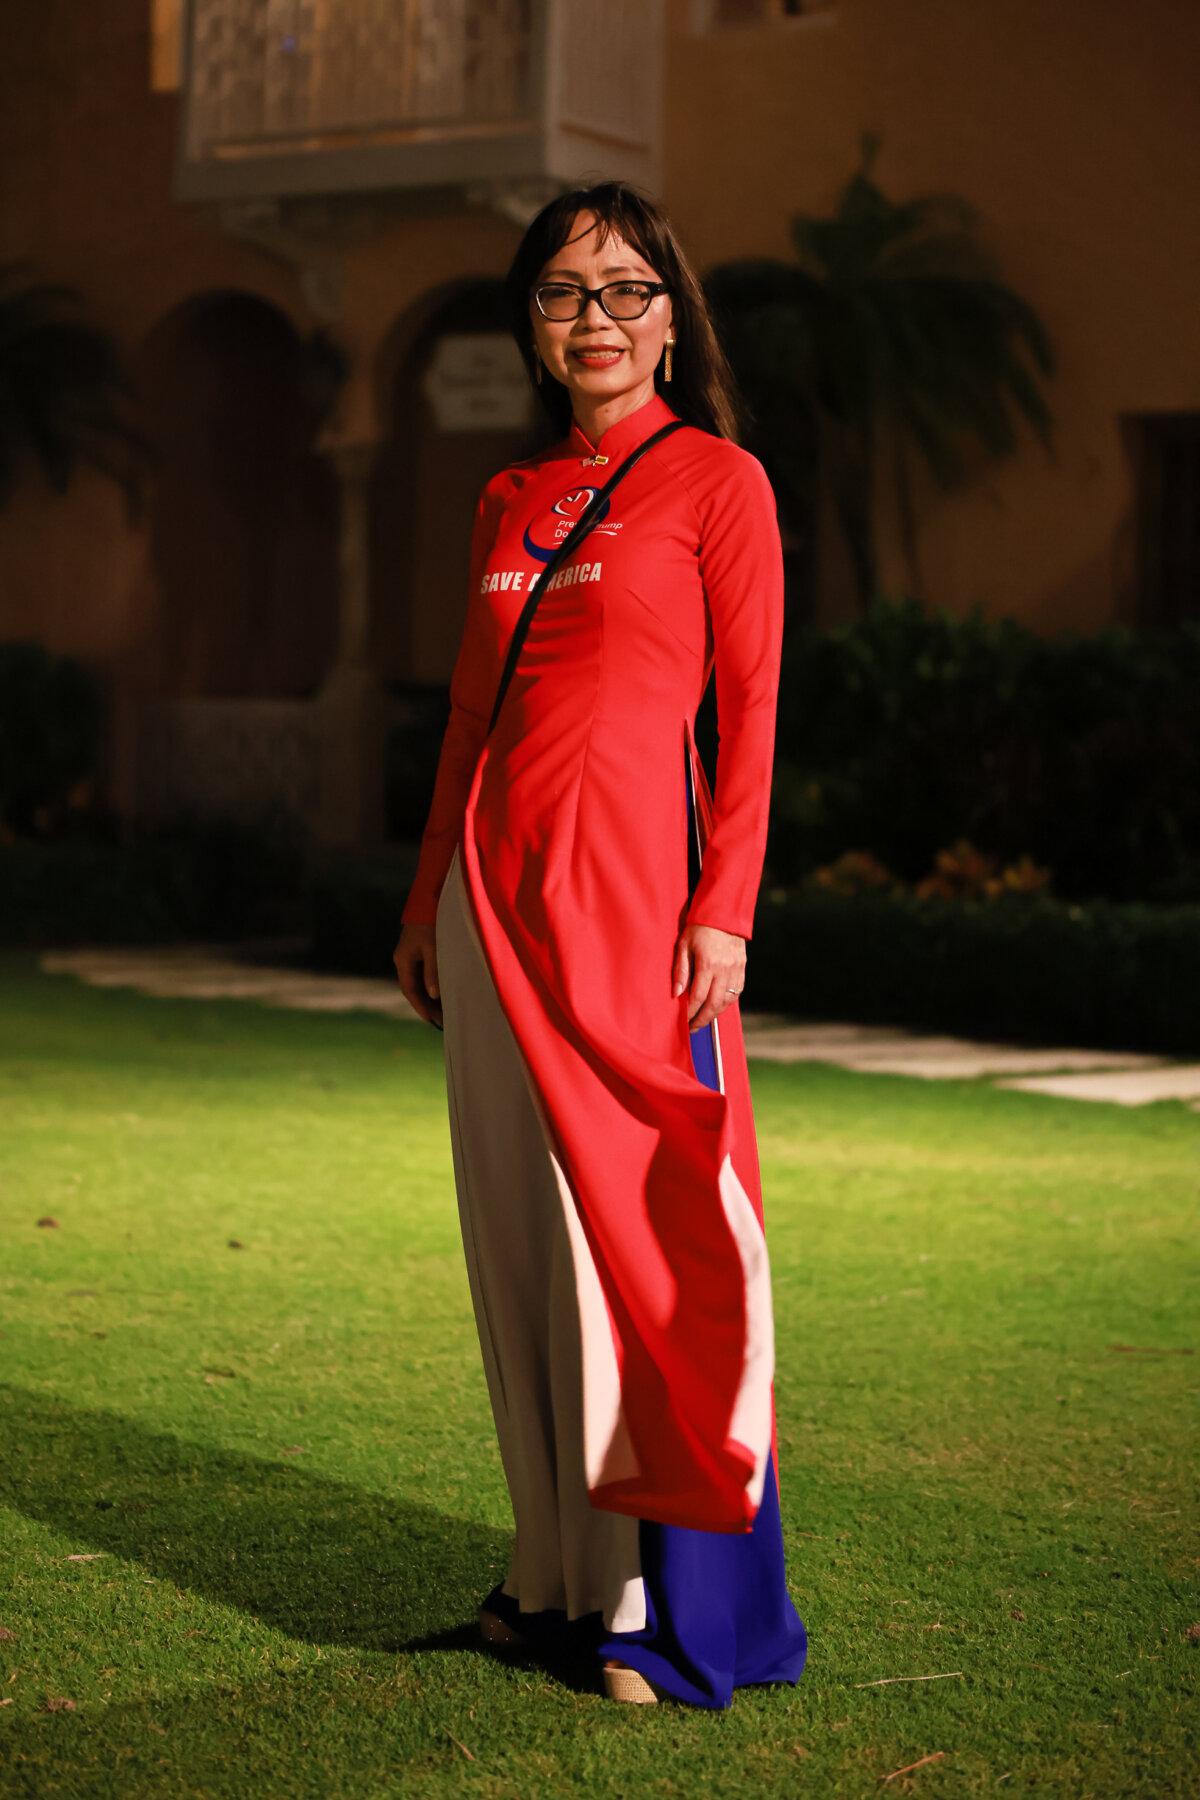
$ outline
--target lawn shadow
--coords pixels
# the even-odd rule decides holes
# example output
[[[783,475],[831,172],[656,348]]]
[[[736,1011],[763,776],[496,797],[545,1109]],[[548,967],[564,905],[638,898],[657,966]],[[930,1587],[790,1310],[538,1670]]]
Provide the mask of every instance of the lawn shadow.
[[[301,1641],[397,1652],[421,1649],[472,1649],[484,1654],[474,1619],[479,1602],[507,1565],[509,1534],[278,1462],[178,1439],[129,1416],[75,1407],[57,1396],[0,1383],[0,1500],[74,1541],[77,1551],[101,1550],[140,1564],[149,1573],[233,1607]]]
[[[0,1755],[15,1794],[85,1795],[91,1800],[180,1800],[181,1795],[236,1800],[248,1795],[286,1796],[286,1800],[374,1800],[400,1794],[447,1795],[466,1792],[471,1773],[494,1800],[524,1800],[550,1789],[533,1784],[527,1770],[531,1757],[554,1767],[564,1780],[553,1792],[590,1795],[625,1792],[624,1783],[596,1786],[590,1755],[595,1730],[622,1724],[597,1696],[596,1713],[555,1705],[550,1687],[524,1687],[519,1708],[509,1685],[444,1677],[442,1670],[368,1657],[339,1658],[232,1682],[202,1678],[189,1687],[111,1703],[93,1701],[72,1712],[26,1711],[5,1721],[9,1733]]]

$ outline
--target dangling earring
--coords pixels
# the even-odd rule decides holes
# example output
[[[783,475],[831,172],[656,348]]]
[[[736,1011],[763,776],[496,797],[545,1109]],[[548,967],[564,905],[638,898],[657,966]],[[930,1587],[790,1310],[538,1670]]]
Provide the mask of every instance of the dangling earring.
[[[663,379],[669,382],[672,378],[672,348],[676,340],[672,337],[666,337],[665,342],[665,357]]]
[[[535,366],[534,372],[535,380],[540,385],[543,379],[543,363],[535,345],[533,349],[534,362]]]

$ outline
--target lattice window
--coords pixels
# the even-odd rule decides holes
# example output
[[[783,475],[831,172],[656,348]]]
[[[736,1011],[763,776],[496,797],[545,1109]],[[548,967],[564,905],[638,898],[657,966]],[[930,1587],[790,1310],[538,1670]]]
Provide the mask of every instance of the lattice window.
[[[354,134],[406,127],[510,120],[527,114],[530,104],[531,0],[194,0],[192,12],[190,154],[203,156],[210,148],[265,139],[303,140],[306,134]]]
[[[152,818],[171,818],[183,812],[253,824],[273,815],[311,824],[317,816],[320,787],[320,721],[316,705],[308,701],[211,699],[153,703],[145,709],[139,753],[139,809]]]

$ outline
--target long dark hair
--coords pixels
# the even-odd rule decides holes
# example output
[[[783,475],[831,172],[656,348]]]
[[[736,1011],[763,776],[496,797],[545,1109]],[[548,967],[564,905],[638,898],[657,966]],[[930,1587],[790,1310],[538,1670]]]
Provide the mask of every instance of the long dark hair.
[[[505,303],[510,326],[535,390],[559,438],[569,433],[573,417],[569,390],[546,371],[540,383],[534,377],[536,354],[529,311],[531,292],[543,267],[567,242],[577,215],[585,210],[595,215],[601,245],[613,231],[640,254],[671,291],[674,338],[672,381],[663,383],[661,360],[654,377],[656,389],[679,417],[714,434],[741,442],[741,410],[732,372],[718,340],[703,289],[660,205],[629,183],[610,181],[560,194],[543,207],[527,227],[504,280]]]

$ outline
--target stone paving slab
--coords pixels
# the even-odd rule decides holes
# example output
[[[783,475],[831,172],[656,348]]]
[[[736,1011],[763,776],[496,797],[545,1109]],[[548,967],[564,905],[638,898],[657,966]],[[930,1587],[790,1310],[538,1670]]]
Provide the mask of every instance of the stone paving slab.
[[[901,1073],[928,1079],[971,1079],[1002,1074],[1101,1069],[1125,1069],[1161,1066],[1162,1059],[1156,1056],[1079,1049],[996,1044],[966,1040],[927,1040],[917,1035],[907,1044],[886,1055],[838,1056],[829,1059],[863,1073]]]
[[[889,1073],[935,1080],[997,1077],[996,1085],[1062,1096],[1134,1105],[1179,1098],[1200,1112],[1200,1066],[1132,1052],[1013,1045],[909,1031],[897,1027],[838,1021],[801,1021],[784,1014],[746,1013],[743,1023],[748,1056],[781,1062],[821,1061],[863,1073]],[[393,979],[324,975],[255,958],[253,945],[241,956],[227,944],[191,944],[140,948],[91,947],[43,952],[38,963],[48,973],[69,973],[98,986],[129,986],[159,997],[254,999],[269,1005],[327,1012],[361,1009],[414,1021],[418,1018]]]
[[[360,1008],[417,1020],[417,1016],[394,980],[316,974],[308,970],[250,963],[231,958],[223,945],[218,953],[200,945],[139,951],[96,949],[45,952],[38,961],[47,973],[69,973],[98,986],[131,986],[158,997],[257,999],[267,1004],[311,1010],[340,1011]]]
[[[930,1079],[969,1078],[1004,1072],[1159,1066],[1163,1058],[1138,1053],[1004,1044],[894,1030],[855,1034],[851,1028],[836,1033],[826,1027],[795,1026],[790,1030],[756,1031],[751,1014],[746,1020],[745,1038],[748,1055],[774,1061],[822,1060],[862,1072],[914,1075]]]
[[[201,946],[183,949],[174,946],[160,950],[107,950],[103,948],[43,952],[39,965],[49,973],[73,973],[96,985],[139,985],[146,980],[153,980],[164,988],[177,987],[183,992],[194,982],[228,982],[239,987],[247,982],[277,985],[297,972],[281,967],[262,966],[224,954],[210,953]]]
[[[1176,1099],[1193,1103],[1193,1110],[1200,1110],[1200,1064],[1172,1063],[1148,1069],[1120,1071],[1098,1074],[1013,1078],[997,1081],[997,1086],[1033,1091],[1082,1100],[1103,1101],[1129,1106],[1143,1105],[1162,1100]]]
[[[272,1002],[304,1010],[332,1012],[354,1010],[366,1010],[413,1019],[419,1017],[411,1007],[394,979],[390,982],[361,978],[351,978],[331,975],[320,983],[315,977],[310,986],[298,979],[279,991],[281,998]]]
[[[843,1042],[887,1041],[912,1036],[910,1032],[896,1026],[845,1021],[806,1021],[802,1023],[793,1015],[754,1011],[743,1014],[745,1030],[764,1038],[773,1038],[777,1035],[803,1033],[819,1043],[833,1045]]]
[[[839,1029],[811,1023],[800,1024],[793,1021],[790,1028],[762,1030],[755,1014],[743,1012],[743,1035],[748,1055],[781,1063],[808,1060],[833,1061],[900,1051],[905,1044],[911,1045],[912,1037],[897,1028],[878,1033],[864,1027],[860,1036],[853,1028]]]

